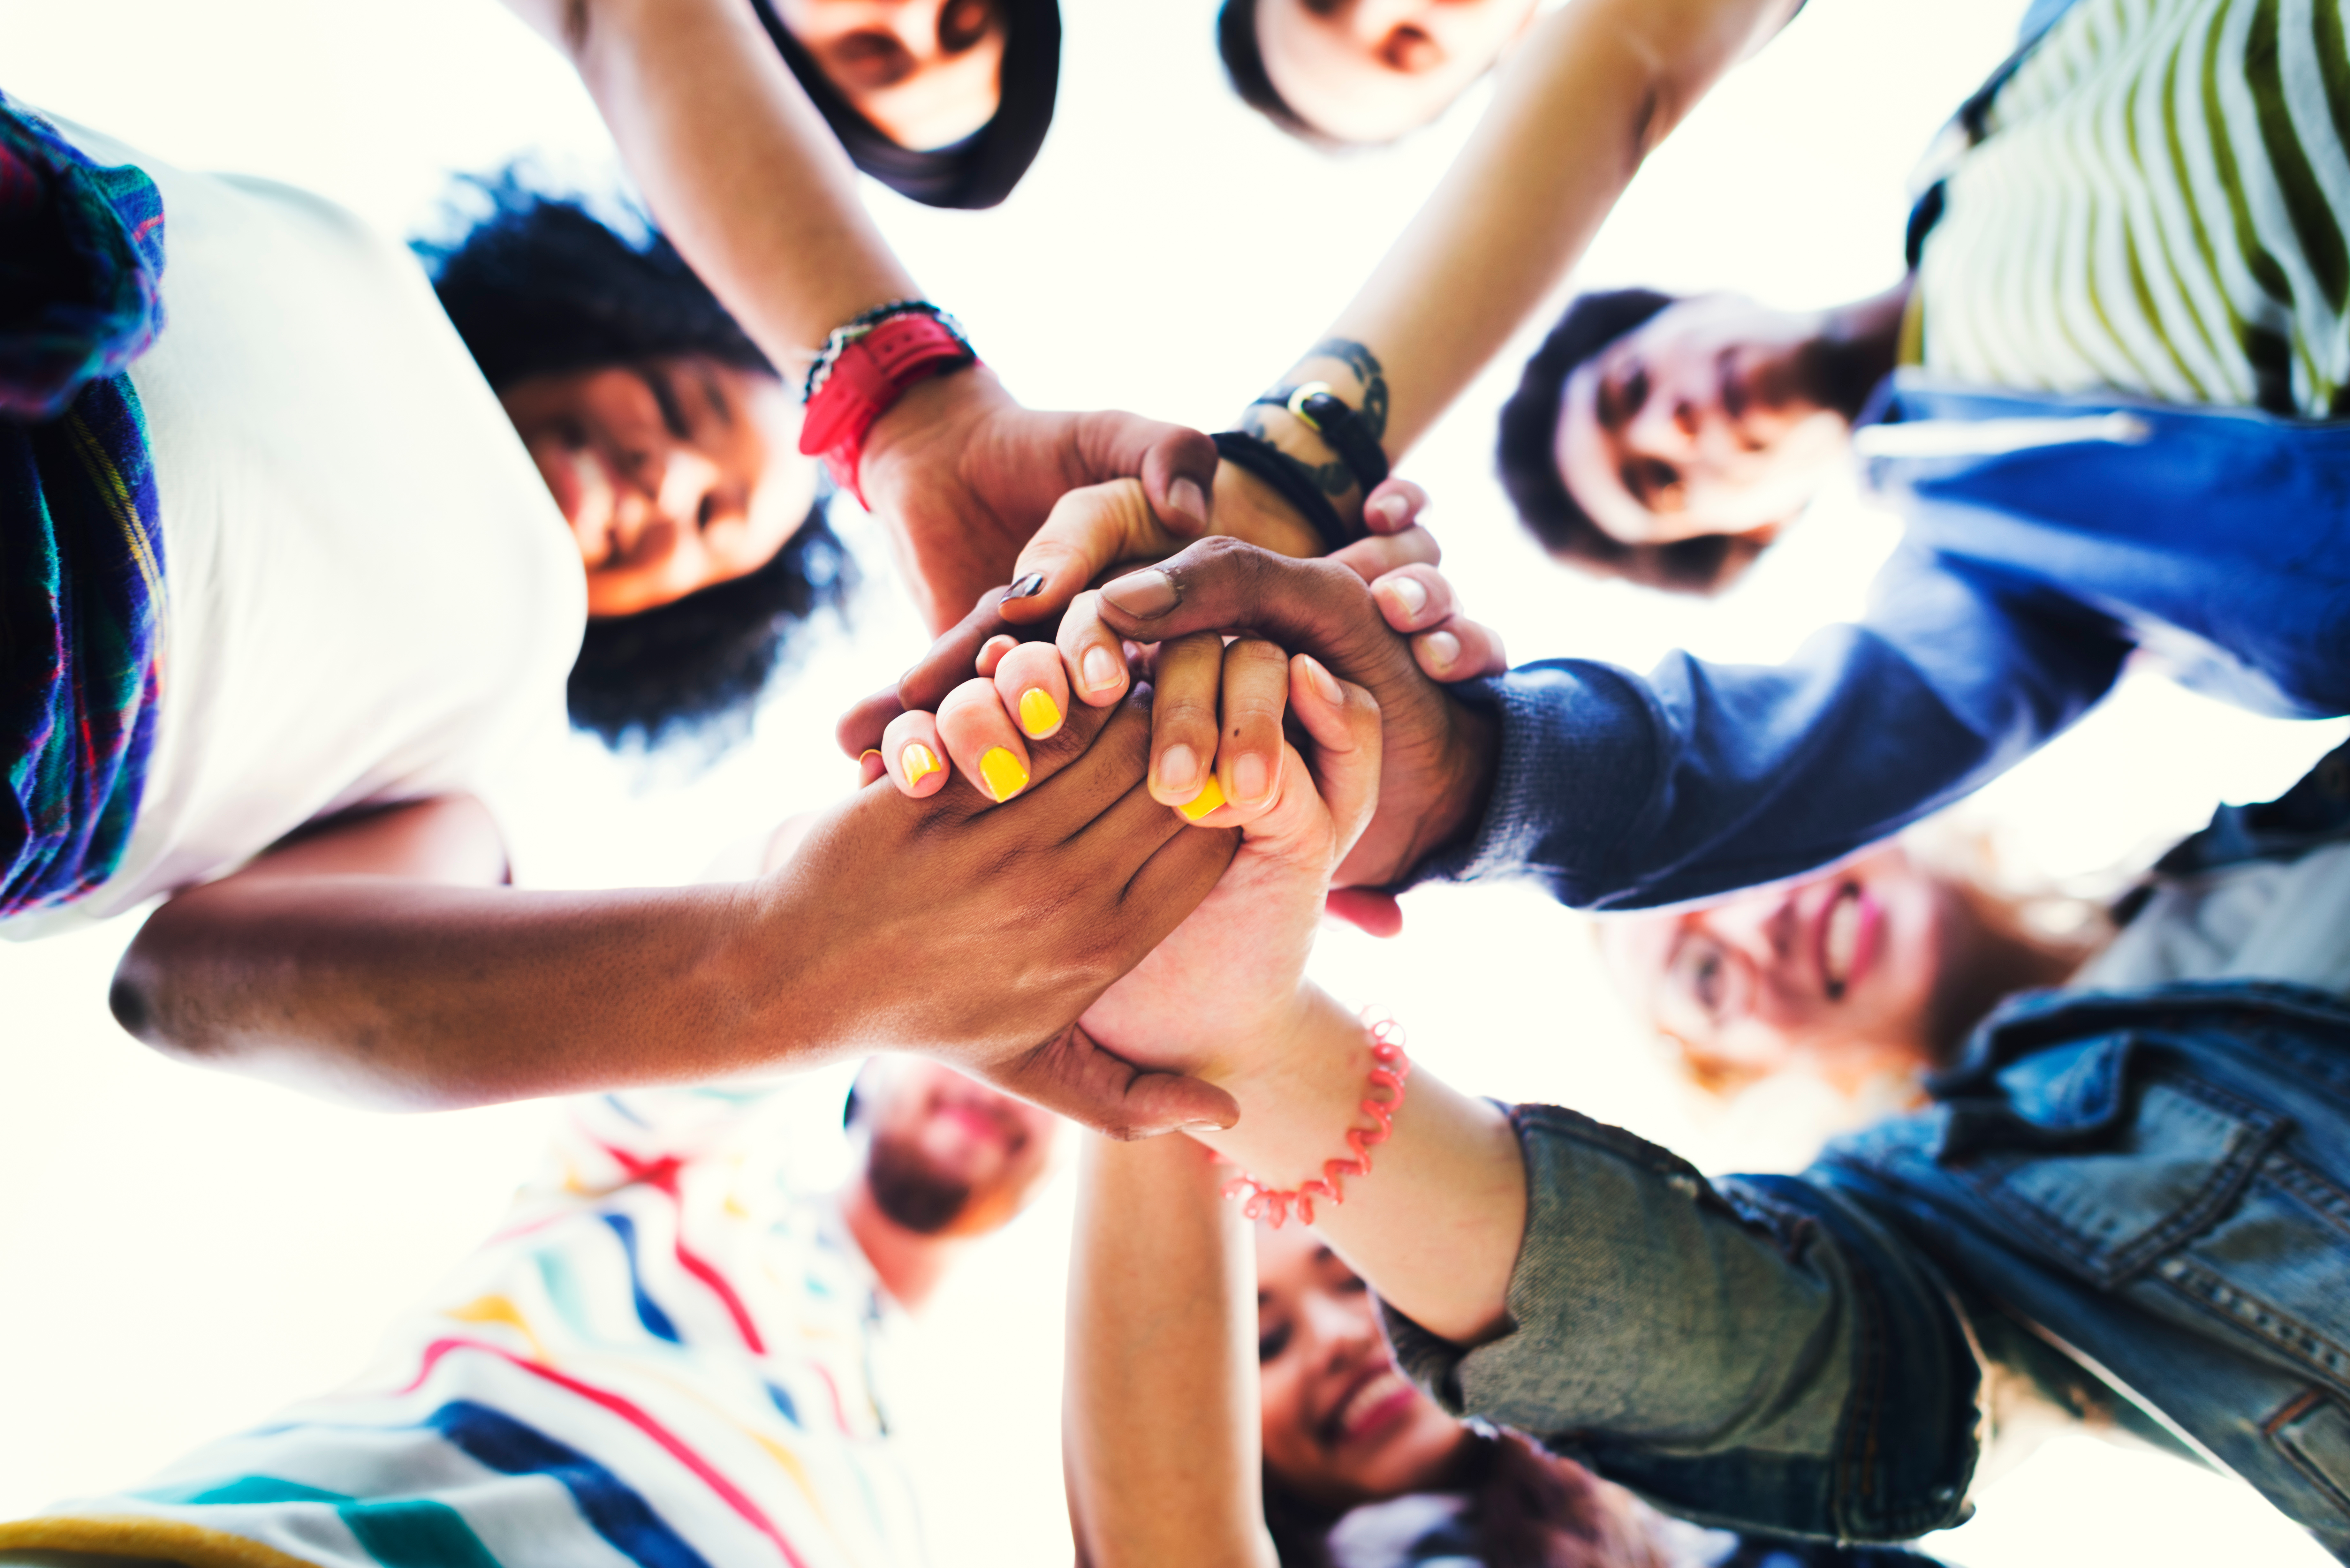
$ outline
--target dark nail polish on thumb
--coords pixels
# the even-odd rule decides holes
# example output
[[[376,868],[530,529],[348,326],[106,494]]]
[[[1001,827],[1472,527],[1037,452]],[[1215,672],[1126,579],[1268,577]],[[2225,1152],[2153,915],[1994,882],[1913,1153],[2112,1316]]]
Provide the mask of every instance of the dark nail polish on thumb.
[[[1006,589],[1003,597],[1007,600],[1031,597],[1040,593],[1045,580],[1043,572],[1030,572],[1014,580]]]

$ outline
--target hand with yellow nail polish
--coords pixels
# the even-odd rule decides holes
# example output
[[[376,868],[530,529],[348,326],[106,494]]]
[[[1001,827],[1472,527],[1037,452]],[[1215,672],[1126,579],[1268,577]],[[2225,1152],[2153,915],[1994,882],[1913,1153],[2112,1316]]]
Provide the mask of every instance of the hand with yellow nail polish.
[[[1242,846],[1214,889],[1180,929],[1085,1014],[1084,1027],[1100,1043],[1130,1060],[1226,1083],[1247,1065],[1229,1056],[1236,1043],[1275,1036],[1307,994],[1304,972],[1334,872],[1370,816],[1378,793],[1382,736],[1377,704],[1363,689],[1338,682],[1315,660],[1301,655],[1280,662],[1287,706],[1310,741],[1304,751],[1284,742],[1273,799],[1242,824]]]

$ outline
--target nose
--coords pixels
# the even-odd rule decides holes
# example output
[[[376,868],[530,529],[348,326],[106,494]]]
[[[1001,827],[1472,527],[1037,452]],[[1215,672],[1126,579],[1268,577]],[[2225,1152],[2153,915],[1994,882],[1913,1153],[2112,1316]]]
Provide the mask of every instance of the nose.
[[[1377,1337],[1367,1295],[1343,1297],[1319,1290],[1309,1296],[1301,1315],[1313,1354],[1312,1362],[1326,1367],[1350,1367],[1359,1363],[1362,1355]]]
[[[1734,898],[1704,911],[1698,918],[1706,930],[1748,966],[1753,983],[1747,992],[1752,1005],[1773,1014],[1795,981],[1794,971],[1798,922],[1793,897],[1769,893]]]
[[[1685,461],[1694,451],[1702,420],[1694,401],[1673,388],[1652,384],[1651,389],[1627,421],[1626,437],[1636,450],[1669,460]]]
[[[1399,27],[1416,26],[1423,21],[1430,0],[1357,0],[1348,17],[1349,29],[1365,47],[1377,47]]]

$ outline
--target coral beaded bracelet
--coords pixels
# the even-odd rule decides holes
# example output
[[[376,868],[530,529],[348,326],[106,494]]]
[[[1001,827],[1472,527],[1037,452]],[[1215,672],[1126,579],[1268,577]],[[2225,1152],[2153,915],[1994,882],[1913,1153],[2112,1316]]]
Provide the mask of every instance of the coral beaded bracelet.
[[[1344,1179],[1371,1174],[1370,1148],[1390,1138],[1393,1116],[1402,1105],[1411,1064],[1402,1046],[1400,1027],[1392,1020],[1365,1018],[1374,1063],[1359,1109],[1373,1118],[1376,1126],[1349,1127],[1345,1137],[1353,1158],[1336,1157],[1325,1162],[1323,1176],[1286,1189],[1270,1188],[1244,1172],[1222,1189],[1226,1199],[1247,1193],[1243,1213],[1251,1220],[1264,1218],[1277,1230],[1294,1210],[1302,1223],[1314,1223],[1314,1202],[1326,1199],[1333,1206],[1344,1204]],[[1388,1098],[1377,1098],[1371,1091],[1388,1090]]]

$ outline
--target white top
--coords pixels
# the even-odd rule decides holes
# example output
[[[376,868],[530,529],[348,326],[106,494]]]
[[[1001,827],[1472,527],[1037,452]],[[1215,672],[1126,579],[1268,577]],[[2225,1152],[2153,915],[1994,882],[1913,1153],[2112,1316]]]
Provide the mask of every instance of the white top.
[[[117,875],[79,901],[0,923],[0,934],[19,940],[84,924],[232,870],[303,823],[350,807],[458,792],[492,793],[507,757],[564,726],[565,681],[586,624],[585,577],[558,510],[411,254],[323,199],[269,181],[184,173],[92,130],[57,122],[94,160],[140,166],[161,190],[165,212],[164,330],[130,372],[147,418],[161,514],[169,610],[157,735],[140,812]]]
[[[2329,846],[2289,861],[2262,860],[2165,884],[2110,946],[2077,975],[2074,985],[2116,991],[2185,981],[2256,979],[2291,981],[2350,995],[2350,844]]]

